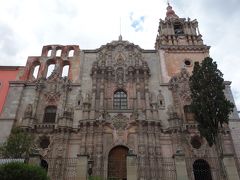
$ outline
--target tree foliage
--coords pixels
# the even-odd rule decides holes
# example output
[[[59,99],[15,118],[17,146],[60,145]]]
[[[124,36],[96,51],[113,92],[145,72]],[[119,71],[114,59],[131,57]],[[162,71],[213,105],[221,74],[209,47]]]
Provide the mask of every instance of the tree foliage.
[[[11,162],[13,163],[9,163],[0,165],[0,179],[3,180],[49,180],[49,178],[47,176],[47,172],[43,169],[41,167],[27,164],[16,162]]]
[[[216,140],[218,136],[219,131],[219,127],[222,127],[224,123],[228,123],[229,119],[229,115],[233,110],[234,104],[227,100],[224,94],[225,85],[224,84],[223,74],[221,72],[217,67],[217,65],[209,56],[203,60],[201,64],[195,63],[192,75],[190,78],[190,86],[192,102],[191,105],[192,110],[195,115],[195,118],[198,123],[198,128],[200,132],[201,136],[205,137],[209,145],[211,146],[216,143]]]
[[[2,156],[6,158],[27,158],[31,150],[31,148],[33,144],[33,138],[30,133],[25,132],[23,131],[19,128],[13,128],[6,142],[1,146],[0,151]]]

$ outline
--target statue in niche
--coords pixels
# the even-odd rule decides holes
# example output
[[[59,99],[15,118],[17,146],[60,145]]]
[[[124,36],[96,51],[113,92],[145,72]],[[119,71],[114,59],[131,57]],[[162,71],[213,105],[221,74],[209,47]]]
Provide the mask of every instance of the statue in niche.
[[[81,110],[83,98],[82,96],[82,92],[80,89],[78,93],[76,100],[77,98],[76,105],[76,106],[80,108]]]
[[[158,105],[158,107],[165,107],[165,103],[164,98],[160,89],[157,97]]]
[[[31,117],[32,115],[32,110],[33,112],[32,108],[33,110],[32,105],[33,104],[28,104],[26,107],[24,114],[24,117]]]
[[[91,101],[92,97],[91,98],[91,94],[92,93],[88,92],[85,94],[84,103],[89,103],[90,105]]]
[[[124,59],[121,54],[120,54],[117,59],[117,65],[123,65],[124,63]]]

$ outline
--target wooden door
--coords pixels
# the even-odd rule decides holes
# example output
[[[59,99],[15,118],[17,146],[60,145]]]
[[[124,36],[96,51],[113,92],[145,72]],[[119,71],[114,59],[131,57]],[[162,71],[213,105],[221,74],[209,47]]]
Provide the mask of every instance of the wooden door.
[[[127,180],[127,174],[126,161],[128,150],[127,148],[122,146],[119,146],[112,149],[109,154],[108,161],[108,179],[111,180]]]

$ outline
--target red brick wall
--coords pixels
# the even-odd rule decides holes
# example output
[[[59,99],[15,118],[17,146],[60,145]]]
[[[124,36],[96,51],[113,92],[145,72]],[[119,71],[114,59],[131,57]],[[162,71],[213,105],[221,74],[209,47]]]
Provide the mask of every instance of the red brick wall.
[[[17,80],[16,79],[17,75],[19,71],[19,68],[17,67],[0,67],[0,114],[2,111],[2,109],[5,102],[6,97],[8,93],[9,85],[9,81]]]

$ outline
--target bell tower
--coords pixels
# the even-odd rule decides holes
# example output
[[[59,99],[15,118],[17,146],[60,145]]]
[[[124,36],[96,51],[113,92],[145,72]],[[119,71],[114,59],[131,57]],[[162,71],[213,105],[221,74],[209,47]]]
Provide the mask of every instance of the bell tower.
[[[155,49],[159,51],[163,78],[164,83],[169,81],[169,80],[174,74],[179,73],[182,68],[186,68],[190,72],[192,71],[193,65],[195,61],[202,61],[205,57],[209,56],[209,51],[210,47],[204,44],[198,27],[198,23],[196,19],[192,20],[189,17],[188,19],[184,18],[180,18],[174,11],[171,5],[168,3],[166,15],[165,20],[160,19],[157,38],[155,44]]]

